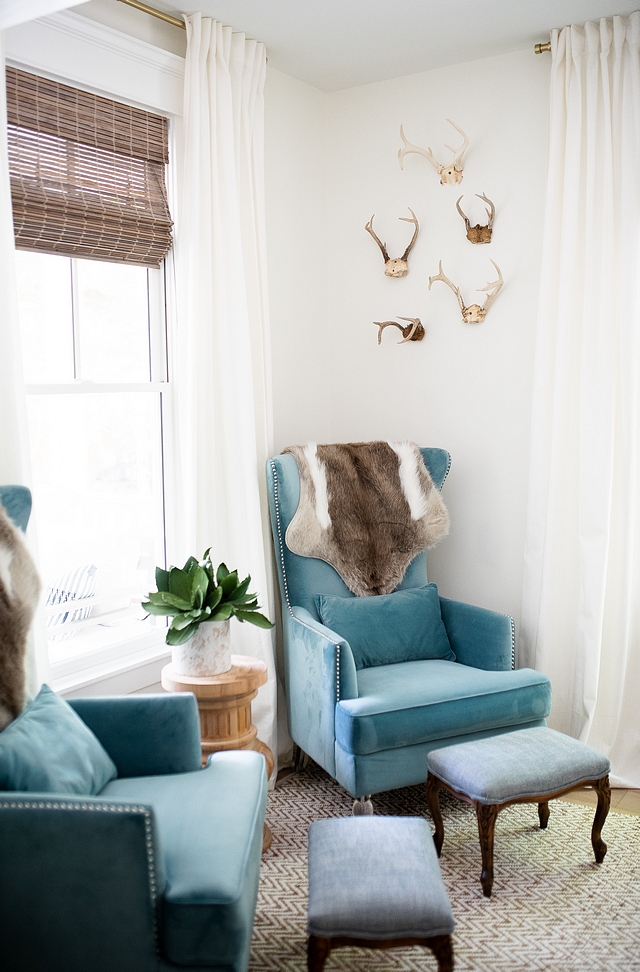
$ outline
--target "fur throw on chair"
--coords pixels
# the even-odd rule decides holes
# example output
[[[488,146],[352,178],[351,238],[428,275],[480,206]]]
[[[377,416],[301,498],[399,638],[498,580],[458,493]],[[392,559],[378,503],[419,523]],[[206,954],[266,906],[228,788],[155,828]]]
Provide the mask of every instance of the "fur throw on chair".
[[[391,593],[400,583],[411,560],[420,552],[433,545],[448,533],[449,524],[448,513],[424,463],[418,447],[411,442],[391,443],[379,441],[369,443],[293,446],[283,450],[294,454],[300,475],[301,491],[299,506],[286,532],[286,545],[293,553],[326,561],[335,569],[352,592],[359,596]]]
[[[41,585],[36,568],[20,531],[16,528],[0,504],[0,731],[20,714],[25,703],[25,661],[27,638],[39,597]]]

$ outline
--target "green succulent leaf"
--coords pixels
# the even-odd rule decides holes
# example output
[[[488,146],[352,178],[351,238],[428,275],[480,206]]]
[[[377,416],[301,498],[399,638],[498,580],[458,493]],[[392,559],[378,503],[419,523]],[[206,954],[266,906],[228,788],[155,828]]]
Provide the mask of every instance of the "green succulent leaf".
[[[190,575],[200,566],[197,560],[191,555],[186,562],[183,568],[184,572]]]
[[[218,567],[216,577],[219,585],[224,577],[228,576],[229,572],[225,564],[221,563]]]
[[[157,567],[155,571],[155,577],[157,588],[159,592],[169,592],[169,572],[159,567]]]
[[[221,579],[220,584],[223,591],[224,599],[230,599],[238,585],[238,575],[236,570]]]
[[[190,613],[175,616],[171,624],[171,629],[176,630],[182,630],[189,626],[196,625],[199,623],[198,619],[194,619]]]
[[[246,612],[248,611],[236,611],[235,616],[242,622],[247,621],[259,627],[269,629],[274,627],[274,624],[267,618],[256,611]]]
[[[188,573],[178,568],[172,567],[169,573],[169,588],[170,592],[188,603],[188,609],[192,604],[192,600],[191,579]]]
[[[229,604],[221,604],[211,615],[210,620],[215,621],[220,621],[229,619],[233,613],[233,607]]]
[[[198,624],[194,623],[180,630],[170,627],[167,632],[166,639],[166,644],[174,646],[184,644],[197,630]]]
[[[223,590],[221,586],[217,586],[208,594],[206,601],[207,606],[212,610],[216,608],[221,601],[223,594]]]
[[[170,616],[179,614],[180,610],[176,608],[172,608],[165,605],[158,605],[150,601],[141,603],[142,608],[152,615],[159,616]]]
[[[193,604],[198,608],[202,607],[209,585],[209,578],[206,572],[196,561],[196,566],[191,575],[191,599]]]
[[[148,601],[155,606],[159,608],[163,607],[173,609],[180,611],[185,611],[191,609],[191,602],[185,600],[169,592],[159,591],[148,594]]]
[[[232,592],[232,598],[235,602],[240,598],[246,595],[251,579],[249,575],[245,580],[236,587],[235,591]],[[251,598],[256,595],[250,595]]]

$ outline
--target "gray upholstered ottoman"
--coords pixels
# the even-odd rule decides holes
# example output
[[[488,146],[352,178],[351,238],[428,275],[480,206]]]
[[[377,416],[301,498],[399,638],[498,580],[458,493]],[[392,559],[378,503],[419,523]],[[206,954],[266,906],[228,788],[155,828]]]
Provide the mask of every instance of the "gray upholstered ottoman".
[[[454,968],[451,936],[454,926],[453,914],[443,882],[429,826],[423,818],[358,816],[315,821],[309,830],[308,972],[321,972],[331,949],[346,946],[388,948],[412,945],[423,945],[431,949],[437,959],[439,972],[449,972]]]
[[[545,727],[537,727],[472,741],[432,751],[428,756],[427,800],[436,829],[434,841],[439,856],[445,833],[439,806],[438,789],[442,787],[475,807],[482,854],[481,884],[486,897],[490,896],[493,882],[493,851],[495,824],[498,812],[512,804],[528,802],[537,803],[541,829],[546,828],[549,817],[548,800],[585,786],[591,786],[596,791],[598,800],[591,837],[596,863],[601,864],[608,848],[601,838],[601,830],[610,808],[609,759],[577,740]]]

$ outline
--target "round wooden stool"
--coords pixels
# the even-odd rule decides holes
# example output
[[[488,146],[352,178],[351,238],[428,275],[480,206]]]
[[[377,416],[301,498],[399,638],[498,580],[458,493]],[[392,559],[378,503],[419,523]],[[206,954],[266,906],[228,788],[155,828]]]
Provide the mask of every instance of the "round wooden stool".
[[[267,776],[271,777],[274,767],[274,758],[270,748],[257,738],[257,727],[252,723],[251,702],[256,696],[260,686],[266,683],[268,677],[266,663],[250,656],[232,655],[232,666],[230,670],[219,675],[208,677],[187,676],[176,673],[170,664],[162,669],[161,682],[165,691],[182,692],[192,692],[196,697],[199,711],[204,766],[210,754],[221,751],[249,749],[262,753],[266,762]],[[263,853],[271,845],[272,833],[265,823],[263,842]]]

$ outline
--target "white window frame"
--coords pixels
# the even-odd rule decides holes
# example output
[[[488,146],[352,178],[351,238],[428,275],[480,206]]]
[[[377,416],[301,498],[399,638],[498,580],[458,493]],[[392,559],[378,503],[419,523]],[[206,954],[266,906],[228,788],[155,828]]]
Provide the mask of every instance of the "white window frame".
[[[70,11],[64,11],[6,30],[3,36],[7,64],[52,78],[169,118],[169,148],[172,161],[176,159],[175,129],[182,112],[184,59],[178,56]],[[161,629],[53,664],[51,686],[64,695],[139,691],[159,683],[161,669],[171,654],[164,641],[165,631]],[[118,389],[161,393],[165,481],[165,533],[170,549],[172,535],[172,418],[171,383],[165,381],[118,385]],[[174,326],[170,253],[166,263],[165,284],[167,307],[168,346],[171,346]],[[112,390],[112,386],[79,381],[63,392],[79,394]],[[28,394],[56,393],[61,390],[59,383],[26,387]],[[175,165],[169,172],[168,188],[170,207],[175,197]]]

